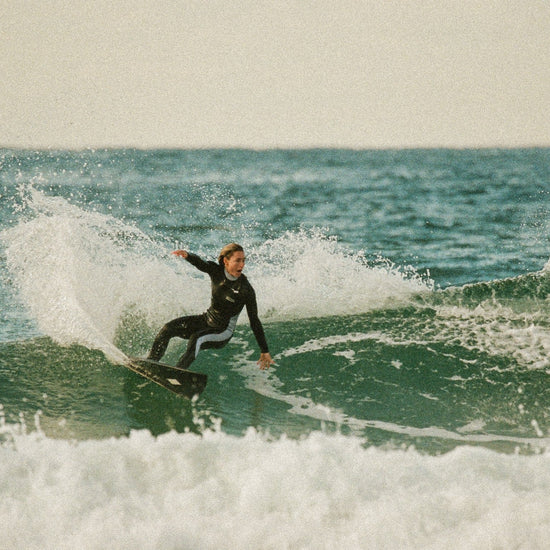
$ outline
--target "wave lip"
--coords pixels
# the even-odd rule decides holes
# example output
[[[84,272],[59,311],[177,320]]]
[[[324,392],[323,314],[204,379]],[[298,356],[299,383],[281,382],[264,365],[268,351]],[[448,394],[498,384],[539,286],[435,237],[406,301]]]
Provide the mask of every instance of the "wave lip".
[[[407,303],[416,294],[432,291],[433,282],[419,275],[411,268],[402,268],[382,258],[372,261],[367,260],[363,252],[351,253],[341,246],[335,238],[328,237],[320,231],[303,231],[288,232],[277,238],[266,241],[252,255],[255,261],[250,277],[256,281],[260,291],[260,299],[270,316],[277,318],[300,318],[363,313],[376,309]]]

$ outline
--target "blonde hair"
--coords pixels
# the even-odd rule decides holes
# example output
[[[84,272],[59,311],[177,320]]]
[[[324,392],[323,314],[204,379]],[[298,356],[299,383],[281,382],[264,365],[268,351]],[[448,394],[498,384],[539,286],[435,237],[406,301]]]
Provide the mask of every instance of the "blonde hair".
[[[229,259],[233,254],[233,253],[238,251],[245,252],[242,246],[236,243],[230,243],[223,247],[219,255],[218,259],[218,263],[222,266],[224,265],[224,260],[225,258]]]

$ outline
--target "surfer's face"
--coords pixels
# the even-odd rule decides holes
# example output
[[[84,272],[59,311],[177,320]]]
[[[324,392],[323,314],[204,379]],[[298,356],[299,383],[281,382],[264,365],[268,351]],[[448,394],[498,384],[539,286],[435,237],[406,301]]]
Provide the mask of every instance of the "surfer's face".
[[[235,251],[229,258],[225,257],[224,260],[224,266],[227,272],[232,276],[237,278],[241,275],[244,268],[245,262],[245,256],[244,252],[240,251]]]

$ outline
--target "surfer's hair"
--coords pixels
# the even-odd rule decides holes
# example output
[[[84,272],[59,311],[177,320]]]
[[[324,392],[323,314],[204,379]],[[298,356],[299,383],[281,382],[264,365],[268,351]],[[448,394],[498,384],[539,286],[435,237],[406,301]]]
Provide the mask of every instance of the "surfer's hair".
[[[224,260],[225,258],[229,259],[235,252],[245,252],[242,246],[236,243],[230,243],[223,247],[219,255],[218,259],[218,263],[222,266],[224,266]]]

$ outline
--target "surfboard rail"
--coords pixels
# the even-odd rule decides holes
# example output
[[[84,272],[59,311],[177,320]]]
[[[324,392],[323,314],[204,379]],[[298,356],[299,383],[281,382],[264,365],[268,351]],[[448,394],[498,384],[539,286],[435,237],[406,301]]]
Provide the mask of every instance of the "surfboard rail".
[[[131,370],[150,380],[176,394],[191,399],[196,395],[200,395],[206,386],[207,380],[207,374],[177,368],[163,363],[142,358],[128,357],[124,365]]]

